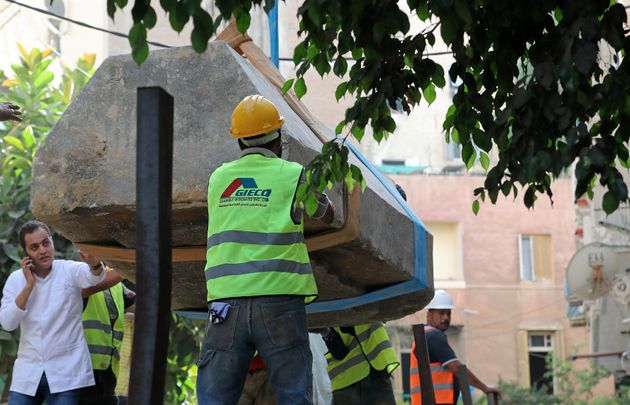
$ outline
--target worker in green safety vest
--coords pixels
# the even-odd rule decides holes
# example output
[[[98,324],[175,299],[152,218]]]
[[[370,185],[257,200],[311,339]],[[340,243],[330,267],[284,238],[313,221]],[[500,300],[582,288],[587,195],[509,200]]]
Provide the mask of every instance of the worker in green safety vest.
[[[242,99],[232,113],[230,133],[241,149],[241,157],[218,168],[210,177],[208,185],[208,212],[207,255],[205,271],[209,317],[199,362],[197,381],[197,394],[200,405],[219,404],[235,404],[239,400],[250,362],[257,349],[264,360],[279,405],[312,404],[311,356],[307,327],[305,304],[315,299],[318,293],[303,234],[302,210],[294,205],[296,191],[304,177],[302,165],[282,159],[282,128],[284,121],[275,105],[263,96],[253,95]],[[324,193],[317,198],[317,209],[313,217],[330,224],[334,217],[333,207]]]
[[[400,364],[396,354],[392,347],[386,330],[381,322],[344,327],[326,328],[320,332],[329,351],[326,355],[328,362],[327,370],[331,380],[334,400],[335,404],[352,405],[395,405],[396,403],[390,378],[391,374]]]
[[[115,392],[119,369],[120,351],[122,344],[124,329],[124,316],[126,308],[133,305],[135,294],[124,286],[121,282],[124,278],[107,266],[105,280],[95,286],[83,290],[84,306],[82,320],[84,332],[90,354],[95,380],[95,385],[81,389],[80,405],[117,405],[118,401]]]

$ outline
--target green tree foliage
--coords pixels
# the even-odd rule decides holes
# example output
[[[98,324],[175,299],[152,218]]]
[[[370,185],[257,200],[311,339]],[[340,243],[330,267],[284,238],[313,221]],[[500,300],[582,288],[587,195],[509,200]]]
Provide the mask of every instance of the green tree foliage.
[[[478,157],[487,173],[484,185],[475,191],[476,200],[495,202],[500,193],[516,197],[520,187],[526,207],[532,207],[540,193],[552,197],[551,183],[575,162],[576,198],[589,193],[597,180],[607,190],[603,198],[603,209],[609,213],[628,200],[628,190],[617,167],[629,168],[630,160],[627,144],[630,131],[630,62],[621,56],[630,48],[630,38],[625,36],[626,11],[623,5],[609,0],[540,0],[533,6],[527,2],[512,0],[498,2],[483,0],[407,0],[405,11],[398,0],[304,0],[298,10],[301,40],[293,52],[298,74],[284,89],[293,88],[299,97],[307,91],[303,76],[313,67],[322,77],[331,73],[342,79],[335,97],[352,96],[355,101],[337,128],[337,133],[351,135],[360,140],[368,127],[377,142],[396,130],[396,125],[390,114],[390,107],[399,102],[407,112],[424,100],[430,104],[436,98],[436,89],[445,86],[445,71],[427,54],[439,34],[453,54],[455,62],[447,73],[452,81],[462,80],[443,124],[447,140],[461,144],[463,161],[469,169]],[[213,19],[201,6],[201,0],[160,0],[160,7],[168,13],[171,27],[179,33],[190,19],[194,27],[191,36],[193,47],[201,53],[221,22],[233,16],[243,33],[249,25],[249,12],[255,5],[271,10],[276,0],[215,0],[221,14]],[[156,24],[156,13],[149,0],[135,0],[132,9],[134,23],[129,36],[135,60],[140,63],[147,58],[146,32]],[[343,157],[341,145],[311,164],[308,169],[322,173],[311,177],[313,186],[322,190],[328,180],[349,179],[362,181],[351,172]],[[108,13],[113,19],[117,9],[127,7],[127,0],[108,0]],[[497,151],[498,159],[490,169],[489,152]],[[427,28],[419,32],[411,28],[415,22]]]
[[[23,112],[22,122],[0,122],[0,161],[2,165],[0,176],[0,292],[10,272],[19,270],[19,261],[23,254],[17,239],[17,229],[25,222],[33,218],[29,209],[32,161],[38,146],[45,138],[66,109],[87,83],[94,72],[95,54],[86,54],[77,61],[74,67],[61,66],[62,74],[60,80],[56,80],[51,65],[56,59],[52,51],[35,49],[28,51],[18,44],[21,56],[19,64],[12,65],[12,73],[9,79],[0,74],[4,91],[1,100],[18,104]],[[196,322],[173,315],[169,338],[169,349],[165,390],[166,403],[179,405],[196,403],[194,385],[196,370],[195,361],[199,352],[202,331]],[[0,390],[10,374],[17,351],[19,331],[8,332],[0,329]],[[66,258],[75,254],[71,243],[59,235],[53,235],[57,256]],[[4,389],[4,400],[8,391],[8,384]]]
[[[6,279],[11,272],[19,269],[19,263],[22,253],[17,238],[17,229],[26,221],[33,218],[29,208],[32,161],[38,146],[47,135],[70,103],[87,82],[94,69],[94,55],[85,55],[79,59],[73,68],[63,67],[63,74],[59,84],[50,65],[57,59],[50,49],[42,51],[36,48],[28,51],[18,44],[20,55],[20,63],[12,65],[11,77],[3,81],[2,100],[11,102],[20,106],[23,113],[21,122],[4,122],[0,123],[0,206],[0,286],[4,286]],[[17,352],[18,331],[10,332],[0,330],[0,378],[7,379]],[[55,234],[54,241],[58,257],[67,257],[73,253],[71,243]],[[4,387],[5,395],[8,387]]]
[[[196,383],[197,367],[196,362],[200,352],[204,329],[203,331],[204,322],[202,321],[185,318],[173,313],[170,327],[169,346],[165,384],[165,403],[171,405],[188,405],[197,404],[196,393]]]
[[[611,375],[609,371],[596,367],[592,362],[589,367],[581,368],[576,368],[574,364],[555,357],[550,353],[546,359],[548,371],[545,376],[556,383],[554,394],[548,394],[546,387],[536,388],[528,388],[522,387],[515,383],[503,381],[499,381],[499,387],[502,393],[501,404],[506,405],[620,405],[630,402],[630,393],[627,388],[622,388],[615,394],[608,397],[602,396],[594,396],[593,391],[594,387],[605,378]],[[485,396],[474,403],[477,405],[487,405],[487,400]]]

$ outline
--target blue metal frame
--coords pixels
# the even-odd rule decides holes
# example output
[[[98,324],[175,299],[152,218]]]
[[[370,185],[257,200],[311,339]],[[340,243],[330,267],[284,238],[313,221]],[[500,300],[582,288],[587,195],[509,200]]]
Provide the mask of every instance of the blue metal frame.
[[[358,150],[355,146],[348,142],[346,144],[355,156],[361,161],[397,201],[414,223],[414,248],[415,252],[414,269],[414,274],[411,280],[406,281],[368,293],[355,297],[322,301],[316,301],[306,306],[306,312],[310,314],[343,310],[380,301],[391,298],[419,291],[427,287],[426,278],[426,231],[424,226],[419,218],[415,214],[390,181],[383,176]]]
[[[268,15],[268,19],[270,36],[270,58],[273,64],[278,68],[279,66],[279,46],[278,23],[278,6],[279,0],[276,0],[274,6],[270,11]]]

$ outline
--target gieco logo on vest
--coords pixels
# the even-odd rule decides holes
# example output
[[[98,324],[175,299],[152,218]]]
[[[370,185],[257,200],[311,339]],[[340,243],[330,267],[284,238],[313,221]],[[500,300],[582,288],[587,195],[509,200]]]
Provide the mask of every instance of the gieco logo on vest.
[[[221,195],[219,203],[220,207],[236,205],[259,206],[266,206],[272,191],[271,189],[263,189],[259,188],[254,178],[236,178],[228,186]]]

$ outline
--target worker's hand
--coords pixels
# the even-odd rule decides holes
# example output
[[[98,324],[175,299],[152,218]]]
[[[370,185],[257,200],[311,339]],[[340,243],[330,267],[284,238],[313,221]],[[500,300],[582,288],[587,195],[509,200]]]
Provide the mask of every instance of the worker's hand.
[[[20,115],[23,114],[19,110],[20,107],[16,105],[9,102],[0,102],[0,121],[14,120],[15,121],[21,121]]]
[[[327,336],[330,332],[330,328],[326,327],[322,328],[313,328],[309,329],[309,332],[313,333],[317,333],[321,335],[323,337]]]
[[[101,263],[100,260],[99,260],[87,252],[85,252],[79,249],[78,252],[81,259],[83,261],[89,265],[90,265],[90,269],[95,267]]]
[[[486,388],[484,391],[485,394],[494,393],[496,393],[499,399],[501,398],[501,392],[498,388],[490,386],[486,386]]]
[[[20,262],[21,267],[22,267],[25,278],[28,286],[33,286],[35,282],[35,279],[32,270],[33,265],[32,260],[29,256],[25,256]]]

